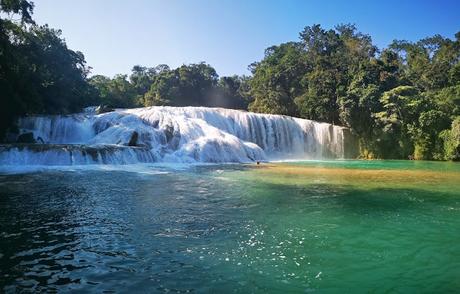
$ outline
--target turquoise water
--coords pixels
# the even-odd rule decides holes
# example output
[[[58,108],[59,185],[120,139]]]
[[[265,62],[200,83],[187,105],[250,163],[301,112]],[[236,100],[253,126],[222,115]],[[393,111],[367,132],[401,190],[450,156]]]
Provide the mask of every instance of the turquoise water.
[[[0,292],[69,290],[85,292],[176,292],[261,293],[272,292],[295,293],[300,292],[353,293],[410,293],[457,292],[460,286],[460,165],[451,163],[396,161],[312,161],[304,162],[252,165],[193,166],[179,170],[162,167],[122,170],[49,170],[24,174],[0,175]]]

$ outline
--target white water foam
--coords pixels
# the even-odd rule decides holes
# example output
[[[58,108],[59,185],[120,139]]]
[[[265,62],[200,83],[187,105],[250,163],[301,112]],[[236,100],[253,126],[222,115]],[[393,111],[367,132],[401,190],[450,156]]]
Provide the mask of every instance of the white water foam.
[[[97,164],[126,164],[159,162],[182,163],[207,163],[248,162],[272,160],[345,158],[344,128],[325,123],[279,115],[261,114],[229,109],[197,107],[156,107],[130,109],[122,109],[98,115],[90,112],[64,116],[38,116],[21,118],[18,123],[21,133],[32,132],[35,139],[43,145],[19,145],[1,146],[0,151],[0,165],[74,165]]]

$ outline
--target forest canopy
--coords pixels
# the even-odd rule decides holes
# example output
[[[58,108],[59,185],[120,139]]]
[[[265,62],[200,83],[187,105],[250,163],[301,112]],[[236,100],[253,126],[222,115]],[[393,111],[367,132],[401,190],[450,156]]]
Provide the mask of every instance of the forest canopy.
[[[452,39],[437,35],[414,42],[395,40],[386,48],[377,48],[369,35],[360,32],[353,24],[343,24],[327,30],[319,25],[306,26],[299,36],[298,41],[284,43],[267,48],[263,59],[250,65],[251,76],[220,77],[212,66],[204,62],[184,65],[174,69],[164,64],[154,67],[134,66],[129,75],[121,74],[111,77],[100,75],[90,76],[90,69],[82,53],[68,48],[59,31],[33,22],[33,3],[26,0],[0,0],[0,137],[14,130],[14,122],[20,116],[38,114],[55,114],[76,112],[87,106],[98,105],[123,108],[158,105],[224,107],[267,113],[288,115],[346,126],[359,138],[361,158],[404,158],[450,160],[460,160],[460,32]]]

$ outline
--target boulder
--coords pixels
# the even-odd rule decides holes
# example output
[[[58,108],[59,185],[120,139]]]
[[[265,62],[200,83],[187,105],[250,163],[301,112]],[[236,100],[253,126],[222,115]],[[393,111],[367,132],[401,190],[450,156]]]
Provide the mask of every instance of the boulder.
[[[20,134],[17,139],[17,143],[21,143],[34,144],[36,143],[36,141],[32,132],[28,132],[26,133]]]
[[[166,142],[169,143],[172,139],[174,135],[174,127],[170,125],[166,125],[164,131],[165,136],[166,138]]]
[[[139,135],[137,131],[134,131],[132,134],[130,139],[128,143],[128,146],[135,146],[139,145],[137,143]]]
[[[114,109],[106,105],[101,105],[97,106],[95,110],[96,114],[100,114],[114,111]]]

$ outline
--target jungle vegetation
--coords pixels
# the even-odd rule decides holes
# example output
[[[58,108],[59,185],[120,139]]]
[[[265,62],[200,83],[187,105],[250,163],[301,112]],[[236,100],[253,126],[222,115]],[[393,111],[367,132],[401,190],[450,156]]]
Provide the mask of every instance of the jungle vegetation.
[[[16,118],[24,115],[69,113],[79,111],[84,107],[94,105],[105,105],[109,107],[134,107],[160,105],[224,107],[267,113],[295,116],[349,127],[359,139],[361,158],[405,158],[447,160],[460,160],[460,31],[451,39],[437,35],[414,42],[395,40],[387,48],[379,49],[373,44],[370,36],[360,32],[353,24],[343,24],[327,30],[319,25],[307,26],[299,35],[299,41],[284,43],[267,48],[263,59],[250,65],[251,76],[219,77],[215,69],[205,62],[173,68],[163,64],[155,67],[134,66],[130,75],[121,74],[111,77],[92,75],[82,53],[68,48],[59,30],[35,23],[32,17],[33,3],[27,0],[0,0],[0,137],[13,130]]]

